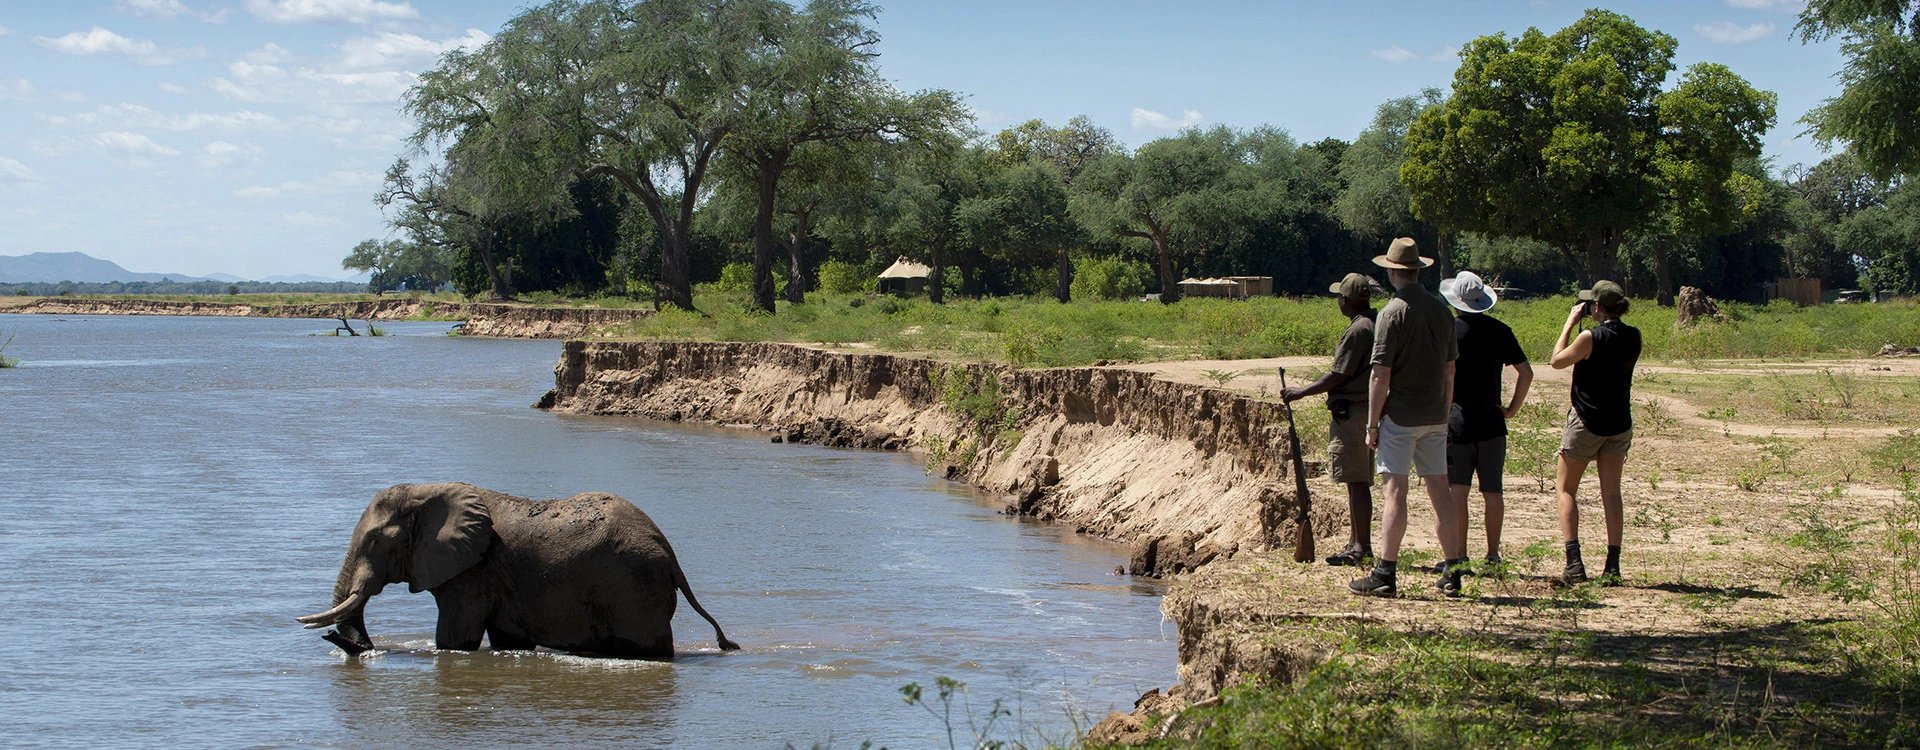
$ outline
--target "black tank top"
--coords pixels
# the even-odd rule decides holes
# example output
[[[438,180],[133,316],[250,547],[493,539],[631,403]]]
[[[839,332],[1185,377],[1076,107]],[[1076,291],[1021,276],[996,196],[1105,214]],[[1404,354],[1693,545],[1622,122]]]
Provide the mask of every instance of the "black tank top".
[[[1624,433],[1632,428],[1631,385],[1633,371],[1641,351],[1641,335],[1637,328],[1626,325],[1618,319],[1611,319],[1592,328],[1592,350],[1588,357],[1574,365],[1571,390],[1573,407],[1587,429],[1597,435],[1608,436]]]

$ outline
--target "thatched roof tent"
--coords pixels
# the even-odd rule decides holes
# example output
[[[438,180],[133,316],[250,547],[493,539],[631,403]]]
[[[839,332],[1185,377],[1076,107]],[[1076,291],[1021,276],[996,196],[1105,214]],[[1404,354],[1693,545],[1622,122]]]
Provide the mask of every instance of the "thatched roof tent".
[[[896,262],[880,273],[878,278],[883,279],[929,278],[931,274],[931,267],[911,261],[903,257],[899,257]]]

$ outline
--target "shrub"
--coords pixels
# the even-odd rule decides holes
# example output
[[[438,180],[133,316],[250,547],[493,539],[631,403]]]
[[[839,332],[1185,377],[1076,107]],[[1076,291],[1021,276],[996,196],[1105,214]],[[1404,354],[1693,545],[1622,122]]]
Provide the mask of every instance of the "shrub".
[[[817,272],[818,291],[831,295],[846,295],[859,294],[870,290],[873,286],[869,275],[861,267],[851,263],[835,260],[830,260],[821,264]]]
[[[1109,257],[1101,258],[1084,258],[1077,262],[1074,276],[1070,285],[1070,295],[1077,300],[1110,299],[1134,299],[1144,294],[1153,275],[1151,267],[1144,263]]]

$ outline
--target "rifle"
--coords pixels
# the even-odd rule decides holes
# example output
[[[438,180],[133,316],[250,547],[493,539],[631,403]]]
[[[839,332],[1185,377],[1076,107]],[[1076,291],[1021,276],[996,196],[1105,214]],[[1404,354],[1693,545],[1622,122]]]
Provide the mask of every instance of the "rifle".
[[[1297,495],[1296,534],[1294,549],[1294,560],[1303,563],[1314,561],[1315,553],[1315,541],[1310,519],[1311,497],[1307,484],[1301,446],[1293,418],[1291,403],[1286,406],[1293,475]],[[1285,370],[1283,366],[1279,371],[1282,390],[1286,389]]]

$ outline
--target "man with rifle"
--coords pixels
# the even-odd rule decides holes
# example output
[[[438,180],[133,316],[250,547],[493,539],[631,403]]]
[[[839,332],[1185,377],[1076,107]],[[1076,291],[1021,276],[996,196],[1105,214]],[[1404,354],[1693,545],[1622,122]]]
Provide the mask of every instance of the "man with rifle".
[[[1329,565],[1362,566],[1373,555],[1370,541],[1372,511],[1371,488],[1374,476],[1373,452],[1366,442],[1365,417],[1368,400],[1368,374],[1374,343],[1374,315],[1370,299],[1382,289],[1366,275],[1351,273],[1328,290],[1336,295],[1339,310],[1350,322],[1336,347],[1331,370],[1312,384],[1282,390],[1282,400],[1288,403],[1325,392],[1330,416],[1328,432],[1328,472],[1331,479],[1346,486],[1351,521],[1348,544],[1338,553],[1325,559]]]

